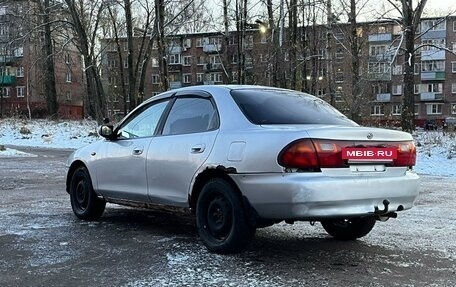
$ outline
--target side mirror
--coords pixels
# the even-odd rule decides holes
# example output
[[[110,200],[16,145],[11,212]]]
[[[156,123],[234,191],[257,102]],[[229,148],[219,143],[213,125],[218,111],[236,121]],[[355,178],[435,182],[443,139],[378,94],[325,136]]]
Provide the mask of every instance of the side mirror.
[[[101,125],[98,132],[100,136],[101,136],[107,139],[112,139],[113,133],[113,127],[112,125],[108,125],[104,124],[105,125]]]

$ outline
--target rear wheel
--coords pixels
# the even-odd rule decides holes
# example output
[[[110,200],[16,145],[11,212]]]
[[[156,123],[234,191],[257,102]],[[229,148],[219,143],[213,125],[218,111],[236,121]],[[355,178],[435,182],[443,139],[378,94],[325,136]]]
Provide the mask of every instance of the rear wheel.
[[[236,191],[229,183],[222,179],[217,178],[211,180],[205,184],[198,198],[196,208],[196,222],[199,235],[205,245],[210,251],[223,254],[239,252],[248,247],[255,234],[255,228],[249,222],[240,197]]]
[[[351,218],[333,219],[320,221],[322,225],[326,232],[336,239],[341,240],[354,240],[362,237],[368,234],[373,228],[375,224],[376,220],[374,217],[364,217],[360,218]]]
[[[88,220],[96,220],[100,218],[104,211],[106,203],[104,200],[98,198],[93,189],[92,182],[88,170],[84,167],[79,167],[74,172],[71,180],[70,191],[70,195],[71,205],[74,213],[79,219]]]

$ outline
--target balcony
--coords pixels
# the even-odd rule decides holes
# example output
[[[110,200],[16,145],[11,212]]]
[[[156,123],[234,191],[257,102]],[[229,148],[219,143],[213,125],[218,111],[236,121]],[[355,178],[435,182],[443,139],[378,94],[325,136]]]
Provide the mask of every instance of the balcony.
[[[16,57],[12,56],[6,56],[2,55],[1,57],[0,55],[0,63],[4,64],[13,63],[16,61]]]
[[[421,35],[421,39],[433,39],[446,38],[446,30],[430,30]]]
[[[423,101],[443,101],[443,94],[440,92],[422,92],[424,93],[420,93],[420,100]]]
[[[369,62],[391,62],[391,61],[393,57],[393,53],[387,53],[383,54],[371,55],[369,57]]]
[[[388,42],[392,41],[392,34],[390,33],[380,33],[378,34],[373,34],[368,36],[368,41],[371,42]]]
[[[0,85],[9,86],[15,84],[16,80],[16,77],[11,75],[2,75],[4,76],[0,76]]]
[[[171,81],[170,83],[169,81],[170,89],[175,89],[180,88],[182,87],[182,83],[179,81]]]
[[[221,51],[221,44],[203,44],[203,52],[208,53],[217,53]]]
[[[181,54],[183,49],[181,48],[183,47],[177,46],[173,46],[168,48],[168,53],[171,54]]]
[[[391,100],[391,93],[381,93],[376,95],[376,101],[379,102],[390,102]]]
[[[367,73],[367,79],[370,81],[391,81],[391,72],[387,72],[383,73]]]
[[[421,80],[424,81],[444,81],[446,77],[445,72],[421,72]]]
[[[421,61],[441,60],[445,60],[445,50],[437,50],[433,49],[435,50],[421,51]]]
[[[206,71],[221,70],[223,68],[221,63],[208,63],[203,66],[203,70]]]

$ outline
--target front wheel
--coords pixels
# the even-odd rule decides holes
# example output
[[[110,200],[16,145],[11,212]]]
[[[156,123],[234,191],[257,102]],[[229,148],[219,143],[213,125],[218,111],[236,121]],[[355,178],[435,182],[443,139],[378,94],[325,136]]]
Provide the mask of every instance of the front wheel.
[[[324,220],[320,222],[327,233],[336,239],[341,240],[354,240],[362,237],[368,234],[373,228],[375,224],[376,220],[374,217],[362,217],[358,218],[350,218],[334,219]]]
[[[104,200],[98,198],[93,189],[92,182],[88,170],[84,167],[80,167],[75,170],[72,176],[71,180],[70,189],[70,195],[71,205],[74,213],[79,219],[86,220],[96,220],[100,218],[104,211],[106,203]]]
[[[199,235],[205,245],[210,251],[223,254],[239,252],[246,248],[254,237],[255,229],[249,222],[240,197],[234,188],[226,181],[222,179],[213,179],[205,184],[198,198],[196,208],[196,222]]]

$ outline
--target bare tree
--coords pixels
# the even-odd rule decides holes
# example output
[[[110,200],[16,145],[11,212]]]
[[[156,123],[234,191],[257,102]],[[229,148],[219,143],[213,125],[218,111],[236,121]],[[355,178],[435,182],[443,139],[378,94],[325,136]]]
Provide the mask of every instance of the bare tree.
[[[411,132],[415,130],[415,124],[414,120],[415,118],[414,79],[414,73],[415,55],[417,51],[415,47],[415,41],[417,28],[420,22],[423,11],[428,0],[422,0],[418,1],[414,9],[412,0],[387,0],[396,10],[400,15],[399,23],[402,25],[403,32],[402,36],[405,44],[403,50],[405,58],[403,79],[404,83],[404,93],[402,105],[402,109],[401,126],[404,131]]]
[[[87,84],[87,93],[84,98],[86,113],[94,118],[100,123],[107,114],[106,98],[98,69],[98,64],[96,50],[98,32],[103,11],[105,7],[104,1],[98,0],[89,1],[83,0],[65,0],[67,13],[68,13],[75,36],[75,43],[82,55],[84,64],[85,73]]]

